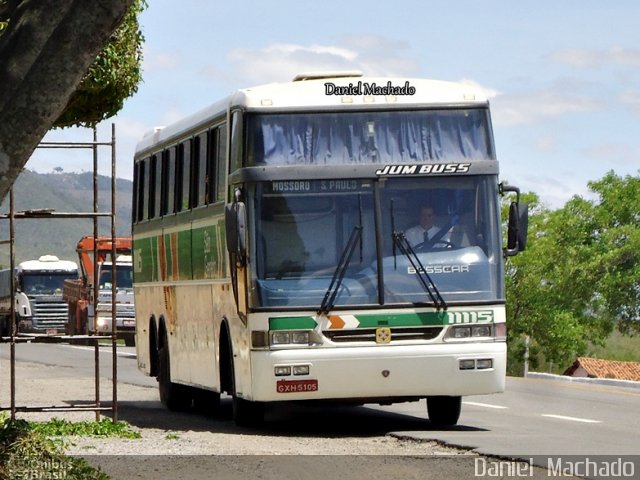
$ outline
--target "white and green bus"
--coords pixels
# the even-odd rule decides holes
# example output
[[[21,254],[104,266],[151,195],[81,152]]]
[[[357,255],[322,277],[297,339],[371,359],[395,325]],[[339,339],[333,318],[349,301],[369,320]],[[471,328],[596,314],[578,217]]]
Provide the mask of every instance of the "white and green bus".
[[[350,403],[393,403],[426,399],[428,419],[436,425],[450,425],[458,422],[462,396],[500,392],[504,390],[506,353],[504,258],[525,248],[527,207],[514,200],[504,248],[499,202],[501,187],[487,99],[470,85],[419,79],[368,78],[355,73],[299,75],[291,83],[277,83],[239,90],[196,114],[147,135],[138,144],[135,155],[133,204],[134,276],[138,368],[159,380],[160,400],[170,409],[217,408],[221,392],[232,396],[234,420],[241,425],[261,422],[268,402],[329,400]],[[411,227],[429,230],[429,237],[416,242]],[[426,227],[420,215],[432,217]]]

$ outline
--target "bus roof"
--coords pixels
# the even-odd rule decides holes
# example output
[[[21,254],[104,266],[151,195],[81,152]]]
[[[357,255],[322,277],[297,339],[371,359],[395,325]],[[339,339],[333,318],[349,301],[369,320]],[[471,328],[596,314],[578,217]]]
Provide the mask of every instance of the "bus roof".
[[[327,77],[323,78],[313,77],[288,83],[274,83],[238,90],[232,98],[232,104],[243,105],[249,109],[257,109],[316,108],[368,108],[401,105],[441,106],[448,105],[472,105],[487,104],[487,99],[480,89],[467,84],[434,80],[381,77],[353,77]]]
[[[224,119],[227,109],[237,107],[248,110],[261,112],[308,109],[312,110],[387,109],[391,108],[464,106],[475,107],[488,105],[488,99],[481,89],[470,84],[426,79],[360,76],[356,71],[346,76],[338,73],[325,75],[316,73],[297,75],[293,82],[272,83],[238,90],[227,97],[167,127],[157,127],[146,135],[137,145],[136,152],[146,150],[159,143],[163,143],[174,139],[179,140],[181,136],[193,133],[216,118]]]

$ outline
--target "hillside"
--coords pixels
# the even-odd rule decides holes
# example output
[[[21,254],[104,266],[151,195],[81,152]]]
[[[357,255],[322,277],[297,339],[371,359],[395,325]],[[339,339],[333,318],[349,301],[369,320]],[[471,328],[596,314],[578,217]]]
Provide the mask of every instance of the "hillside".
[[[14,185],[16,211],[47,208],[60,212],[91,212],[93,207],[93,173],[55,173],[41,174],[28,170],[24,170]],[[16,262],[37,258],[44,254],[55,254],[61,259],[77,261],[75,246],[81,237],[93,234],[93,221],[89,219],[30,219],[16,221]],[[132,181],[117,178],[116,185],[116,231],[118,236],[130,236],[130,231]],[[111,181],[109,177],[99,176],[98,187],[99,211],[108,212],[111,208]],[[9,263],[9,245],[0,245],[0,264],[4,269]],[[99,220],[99,235],[111,235],[110,218],[104,218]],[[9,220],[0,220],[0,240],[9,240]],[[0,208],[3,214],[9,211],[8,195]]]

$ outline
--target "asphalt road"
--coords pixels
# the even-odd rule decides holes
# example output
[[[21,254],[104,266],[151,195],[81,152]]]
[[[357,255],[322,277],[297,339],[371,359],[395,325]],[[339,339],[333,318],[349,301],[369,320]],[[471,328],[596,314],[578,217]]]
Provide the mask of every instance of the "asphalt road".
[[[421,439],[435,439],[451,444],[469,447],[481,453],[509,457],[527,458],[534,455],[640,455],[640,389],[571,383],[559,380],[520,378],[508,378],[506,391],[502,394],[464,398],[462,414],[458,426],[446,431],[407,432],[409,436]],[[407,414],[422,415],[422,407],[400,405],[393,409]]]
[[[640,476],[640,389],[578,384],[555,380],[523,378],[508,378],[506,392],[502,394],[464,398],[462,414],[458,426],[447,429],[434,429],[426,419],[425,401],[387,406],[367,405],[347,412],[329,407],[312,407],[312,413],[308,408],[296,406],[284,408],[278,404],[268,410],[266,428],[272,435],[297,435],[310,429],[318,436],[341,435],[340,420],[352,415],[355,421],[350,426],[350,435],[358,424],[365,435],[378,434],[416,440],[435,440],[447,445],[463,447],[488,456],[531,461],[539,465],[548,465],[545,457],[582,457],[607,455],[617,458],[635,456],[636,479]],[[60,377],[90,376],[93,371],[93,347],[33,344],[16,346],[17,361],[41,363],[61,367],[55,370]],[[156,380],[142,375],[136,368],[135,349],[122,347],[118,349],[118,382],[156,388]],[[108,378],[111,373],[111,350],[103,347],[101,351],[101,373]],[[308,418],[324,418],[324,422],[316,422],[316,427],[309,427]],[[8,344],[0,348],[0,358],[8,358]]]

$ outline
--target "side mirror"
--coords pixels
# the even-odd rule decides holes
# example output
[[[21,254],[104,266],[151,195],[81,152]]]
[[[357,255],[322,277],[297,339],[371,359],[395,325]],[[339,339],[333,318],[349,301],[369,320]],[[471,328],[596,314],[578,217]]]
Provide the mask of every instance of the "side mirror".
[[[506,252],[508,256],[514,255],[525,250],[527,241],[528,221],[528,206],[526,203],[512,202],[510,206],[507,239],[507,248]]]
[[[236,201],[225,206],[225,228],[227,249],[229,253],[236,254],[236,261],[240,267],[246,265],[246,208],[243,202]]]
[[[513,256],[520,252],[525,250],[527,241],[528,223],[528,204],[520,202],[520,192],[517,187],[501,185],[501,192],[515,192],[517,196],[516,200],[510,204],[507,232],[507,246],[504,252],[506,256]]]

